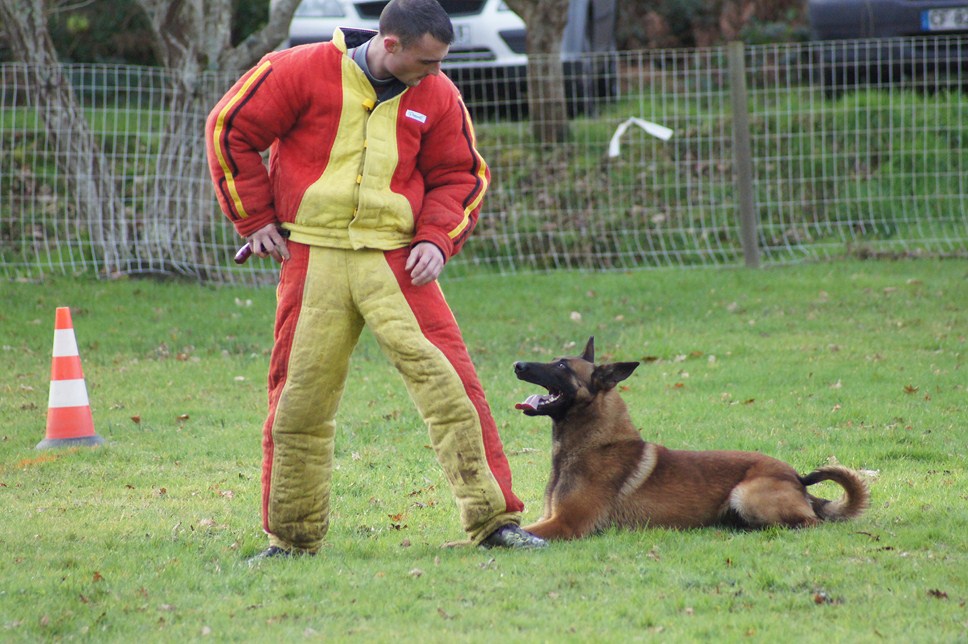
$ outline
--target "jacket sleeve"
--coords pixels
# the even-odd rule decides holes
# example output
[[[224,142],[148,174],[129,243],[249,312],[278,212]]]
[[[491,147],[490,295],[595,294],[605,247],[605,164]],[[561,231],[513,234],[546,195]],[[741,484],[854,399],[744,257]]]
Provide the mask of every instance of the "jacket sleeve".
[[[457,254],[477,223],[484,196],[490,182],[490,169],[477,149],[474,128],[466,107],[454,88],[452,102],[446,117],[425,135],[417,161],[425,182],[425,195],[421,209],[415,220],[414,244],[429,241],[443,250],[446,260]]]
[[[206,142],[209,166],[218,201],[222,210],[242,236],[247,236],[277,219],[267,170],[262,154],[276,139],[287,131],[296,119],[298,95],[292,95],[291,86],[299,83],[286,82],[280,69],[285,66],[270,54],[240,78],[216,105],[209,115],[206,124]]]

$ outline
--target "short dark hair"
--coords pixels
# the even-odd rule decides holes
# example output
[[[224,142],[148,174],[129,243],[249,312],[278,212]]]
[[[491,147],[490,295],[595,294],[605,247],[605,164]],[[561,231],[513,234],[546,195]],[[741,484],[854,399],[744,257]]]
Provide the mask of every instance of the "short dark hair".
[[[384,35],[392,34],[398,38],[403,46],[407,47],[421,38],[424,34],[428,34],[436,40],[450,45],[454,39],[454,30],[449,16],[437,0],[391,0],[382,11],[379,22],[379,32]]]

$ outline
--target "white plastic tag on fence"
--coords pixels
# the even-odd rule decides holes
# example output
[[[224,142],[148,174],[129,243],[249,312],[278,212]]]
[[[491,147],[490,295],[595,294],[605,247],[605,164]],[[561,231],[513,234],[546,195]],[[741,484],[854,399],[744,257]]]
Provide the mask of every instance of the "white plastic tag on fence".
[[[673,130],[664,126],[648,121],[634,117],[631,117],[618,126],[610,141],[608,153],[608,157],[617,157],[620,153],[620,138],[631,125],[636,125],[640,127],[649,134],[664,141],[669,140],[673,134]]]

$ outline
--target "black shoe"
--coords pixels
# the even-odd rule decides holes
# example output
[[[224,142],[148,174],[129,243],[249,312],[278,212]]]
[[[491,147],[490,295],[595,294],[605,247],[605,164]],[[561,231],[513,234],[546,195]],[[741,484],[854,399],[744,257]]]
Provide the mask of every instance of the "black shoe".
[[[532,549],[543,548],[548,545],[545,540],[524,530],[518,526],[513,524],[508,524],[499,528],[489,535],[480,545],[484,548],[492,548],[497,547],[513,549]]]
[[[250,558],[248,562],[250,566],[259,564],[264,560],[271,558],[287,558],[305,555],[314,556],[315,553],[287,550],[278,546],[273,545],[256,555]]]

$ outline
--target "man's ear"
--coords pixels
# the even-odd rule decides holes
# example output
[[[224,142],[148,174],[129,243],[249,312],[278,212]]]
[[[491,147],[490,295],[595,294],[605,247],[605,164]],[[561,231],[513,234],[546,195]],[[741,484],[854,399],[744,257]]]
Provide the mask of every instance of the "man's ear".
[[[396,36],[390,35],[386,35],[383,39],[383,46],[386,52],[393,54],[398,53],[402,47],[400,41]]]

